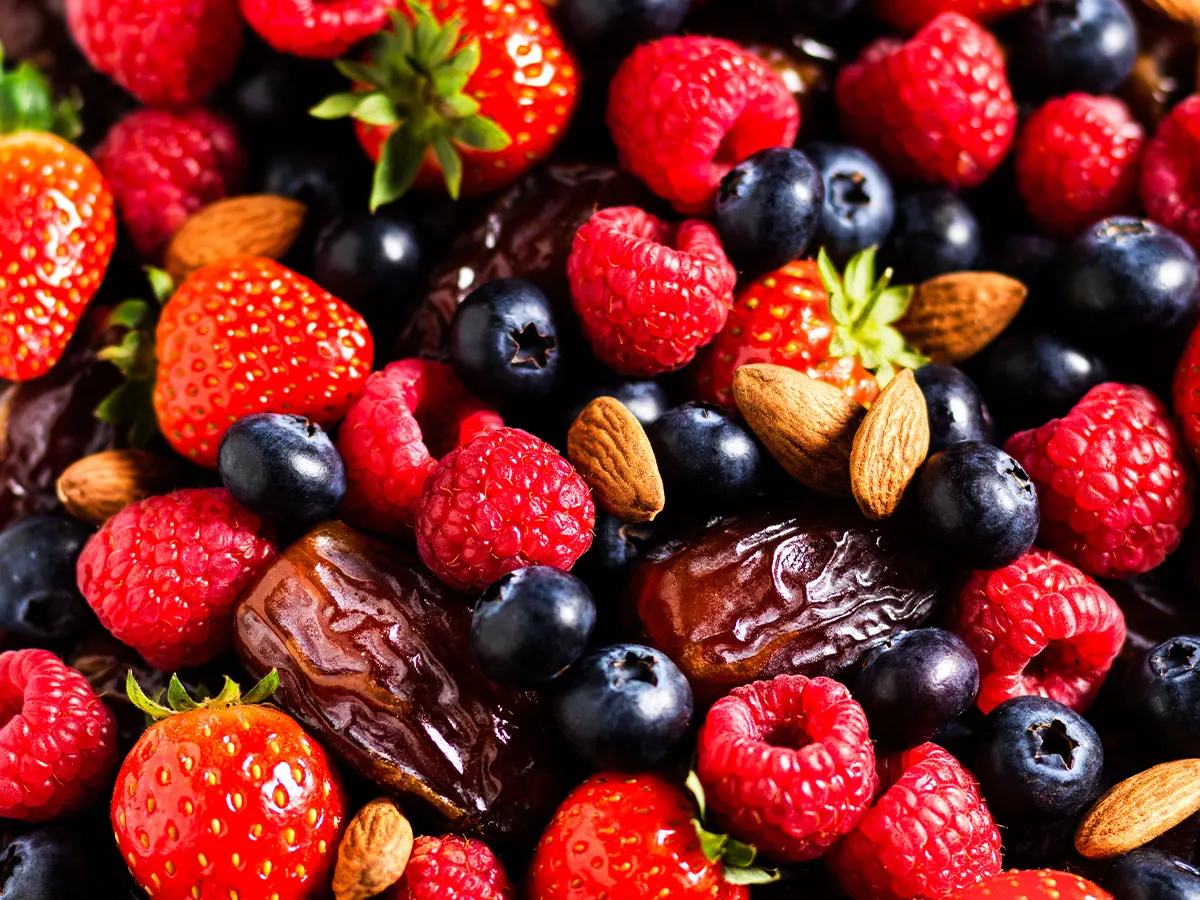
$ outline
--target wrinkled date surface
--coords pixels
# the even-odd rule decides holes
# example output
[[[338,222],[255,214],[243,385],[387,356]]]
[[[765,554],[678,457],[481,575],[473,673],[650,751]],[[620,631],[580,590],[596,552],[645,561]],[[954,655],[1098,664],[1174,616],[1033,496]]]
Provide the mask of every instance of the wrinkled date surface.
[[[696,539],[669,544],[645,561],[632,582],[628,599],[647,637],[681,667],[702,699],[712,701],[735,686],[784,673],[831,675],[856,662],[867,648],[892,633],[919,626],[930,615],[940,589],[934,563],[896,524],[867,522],[853,509],[823,500],[796,511],[752,514],[718,521]]]
[[[363,537],[339,522],[322,524],[283,552],[244,595],[236,616],[236,651],[255,676],[277,667],[281,683],[275,699],[348,765],[385,786],[428,803],[457,829],[500,839],[534,838],[561,798],[554,730],[537,695],[499,688],[476,668],[467,643],[471,613],[470,599],[450,591],[403,553]]]

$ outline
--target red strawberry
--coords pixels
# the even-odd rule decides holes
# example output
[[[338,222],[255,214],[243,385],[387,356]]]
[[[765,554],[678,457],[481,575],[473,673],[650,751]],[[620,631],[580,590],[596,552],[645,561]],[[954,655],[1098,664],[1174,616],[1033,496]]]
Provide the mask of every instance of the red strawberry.
[[[895,27],[909,31],[917,30],[941,13],[954,12],[979,22],[988,22],[1034,4],[1039,0],[875,0],[874,9],[879,18]]]
[[[272,707],[251,705],[267,698],[279,683],[274,670],[244,698],[228,678],[220,695],[197,705],[174,676],[170,683],[167,708],[147,698],[130,673],[126,691],[132,703],[155,719],[129,753],[118,774],[110,811],[117,845],[135,880],[156,900],[194,900],[198,897],[243,898],[247,900],[302,900],[319,895],[330,880],[346,806],[341,784],[324,750],[286,714]]]
[[[340,63],[340,69],[357,83],[354,92],[331,96],[312,111],[319,118],[355,117],[359,138],[369,156],[378,162],[371,202],[373,209],[397,198],[413,186],[430,187],[444,180],[451,197],[479,195],[506,185],[547,155],[563,134],[576,101],[579,80],[576,65],[539,0],[513,0],[501,4],[492,0],[437,0],[432,11],[420,2],[409,2],[407,14],[391,13],[393,28],[378,35],[365,63]]]
[[[875,250],[867,249],[850,260],[843,280],[823,252],[818,261],[796,261],[745,286],[736,296],[726,324],[696,365],[698,398],[733,408],[732,386],[735,369],[750,363],[767,363],[790,367],[833,385],[863,404],[870,404],[881,389],[872,369],[889,378],[895,366],[917,367],[925,360],[910,350],[892,323],[903,315],[911,295],[911,287],[889,286],[890,269],[877,281],[874,274]]]
[[[1095,884],[1077,875],[1065,872],[1044,869],[1040,870],[1013,870],[1000,873],[981,881],[958,894],[955,900],[1113,900],[1112,895]]]

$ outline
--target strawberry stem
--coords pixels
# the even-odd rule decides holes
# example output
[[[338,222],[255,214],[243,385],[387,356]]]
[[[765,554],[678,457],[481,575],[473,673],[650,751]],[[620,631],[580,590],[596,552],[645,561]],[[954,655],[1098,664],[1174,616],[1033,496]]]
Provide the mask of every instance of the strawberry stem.
[[[132,705],[146,714],[150,722],[159,721],[175,714],[203,709],[214,710],[263,703],[279,688],[279,676],[277,670],[273,669],[243,696],[238,684],[226,675],[221,692],[214,697],[198,701],[191,697],[176,674],[172,674],[166,693],[167,705],[162,704],[158,699],[147,696],[137,681],[132,670],[128,672],[126,682],[126,693]]]
[[[31,62],[23,61],[11,70],[4,67],[4,48],[0,43],[0,134],[10,134],[22,131],[35,131],[55,134],[67,140],[74,140],[81,132],[77,100],[65,98],[55,102],[53,88],[43,74]]]

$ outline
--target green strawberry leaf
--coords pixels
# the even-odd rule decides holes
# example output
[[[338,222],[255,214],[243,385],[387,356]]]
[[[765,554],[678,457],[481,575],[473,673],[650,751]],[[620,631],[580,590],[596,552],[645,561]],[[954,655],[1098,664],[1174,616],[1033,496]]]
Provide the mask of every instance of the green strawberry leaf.
[[[382,151],[375,173],[370,205],[371,212],[401,197],[412,185],[423,161],[426,144],[417,140],[406,125],[399,128],[390,135]]]
[[[685,781],[685,788],[691,796],[698,811],[699,818],[702,822],[706,817],[706,794],[702,784],[697,773],[692,769],[687,774]]]
[[[462,33],[462,27],[458,16],[454,15],[444,24],[437,38],[430,48],[429,53],[430,57],[436,64],[443,63],[457,47]]]
[[[140,299],[129,299],[120,303],[110,311],[107,322],[111,326],[117,326],[132,329],[136,329],[146,324],[151,314],[150,304]]]
[[[454,132],[454,138],[467,146],[477,149],[487,151],[498,151],[507,148],[513,140],[499,125],[489,118],[479,115],[460,120]]]
[[[451,118],[468,118],[478,113],[481,104],[473,98],[464,94],[459,94],[441,101],[440,108],[444,115]]]
[[[764,885],[779,881],[786,877],[782,870],[762,867],[747,867],[741,868],[728,866],[723,869],[723,877],[728,883],[736,885]]]
[[[380,91],[365,93],[352,114],[355,119],[370,125],[383,127],[396,126],[400,121],[395,108],[388,96]]]
[[[309,114],[316,118],[326,120],[334,120],[354,116],[362,102],[372,95],[368,92],[355,91],[330,95],[315,106],[309,109]]]
[[[436,93],[441,96],[451,96],[461,93],[470,77],[477,69],[481,60],[481,48],[478,40],[472,40],[438,68],[433,77],[433,86]]]
[[[254,705],[263,702],[271,697],[278,689],[280,682],[278,671],[273,668],[242,698],[242,705]]]
[[[434,139],[432,145],[438,162],[442,169],[449,195],[453,199],[458,199],[461,187],[463,168],[462,159],[458,152],[444,135],[439,134]]]
[[[56,100],[50,83],[35,65],[28,61],[21,62],[11,70],[4,69],[4,51],[0,44],[0,133],[9,134],[25,130],[53,133],[68,140],[74,140],[81,133],[75,100]]]
[[[164,270],[154,266],[145,266],[144,270],[154,297],[160,306],[165,304],[175,292],[176,286],[171,275]]]
[[[887,288],[881,292],[876,301],[874,317],[876,321],[886,324],[890,324],[897,321],[904,316],[910,304],[913,291],[912,286],[896,286]],[[885,278],[891,272],[890,268],[885,274]]]
[[[851,315],[854,320],[863,312],[860,306],[866,302],[874,285],[875,247],[870,247],[851,258],[846,267],[843,279],[844,291],[852,304]]]
[[[382,89],[386,86],[386,75],[380,67],[371,64],[348,60],[336,60],[335,65],[339,72],[354,83],[365,84]]]

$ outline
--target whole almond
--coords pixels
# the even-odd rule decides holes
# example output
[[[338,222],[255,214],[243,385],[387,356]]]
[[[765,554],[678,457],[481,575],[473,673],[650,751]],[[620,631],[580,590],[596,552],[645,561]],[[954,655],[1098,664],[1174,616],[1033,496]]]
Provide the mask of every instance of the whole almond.
[[[1145,0],[1148,6],[1181,23],[1195,25],[1200,24],[1200,0]]]
[[[241,196],[221,200],[202,208],[186,220],[170,241],[164,255],[164,266],[177,283],[199,268],[211,263],[240,256],[257,256],[279,260],[290,250],[304,223],[306,208],[303,203],[284,197],[263,194]]]
[[[56,485],[58,498],[73,516],[91,524],[101,524],[126,506],[151,495],[164,493],[176,487],[180,476],[180,467],[176,459],[142,450],[112,450],[96,453],[76,461],[61,474]]]
[[[955,363],[970,358],[997,337],[1019,312],[1027,294],[1025,286],[1015,279],[994,272],[959,272],[942,275],[924,282],[916,288],[906,315],[897,323],[897,327],[919,351],[938,363]]]
[[[930,439],[928,416],[924,395],[911,370],[900,371],[884,388],[864,418],[854,437],[850,459],[851,491],[859,507],[867,518],[879,520],[889,517],[896,511],[909,484],[928,454]]]
[[[395,801],[386,796],[369,802],[350,821],[339,846],[332,885],[336,900],[366,900],[385,891],[402,877],[409,861],[414,841],[412,827]]]
[[[567,443],[568,457],[591,488],[599,505],[605,510],[623,521],[639,523],[652,521],[665,506],[664,486],[650,442],[640,422],[624,404],[612,397],[604,396],[594,400],[583,409],[569,429]]]
[[[1116,856],[1140,847],[1172,828],[1200,810],[1200,759],[1183,759],[1161,764],[1119,783],[1103,795],[1083,818],[1075,834],[1075,847],[1082,856],[1095,859]]]
[[[831,385],[814,379],[803,373],[786,367],[768,364],[750,364],[738,368],[734,373],[733,392],[737,406],[747,424],[786,471],[808,488],[837,496],[851,495],[850,460],[854,438],[866,411],[864,407]]]

